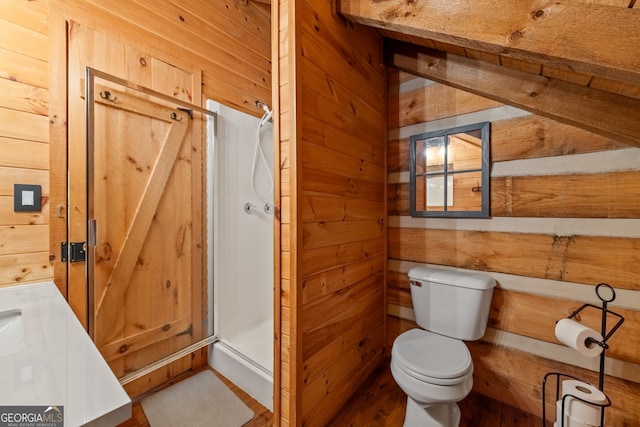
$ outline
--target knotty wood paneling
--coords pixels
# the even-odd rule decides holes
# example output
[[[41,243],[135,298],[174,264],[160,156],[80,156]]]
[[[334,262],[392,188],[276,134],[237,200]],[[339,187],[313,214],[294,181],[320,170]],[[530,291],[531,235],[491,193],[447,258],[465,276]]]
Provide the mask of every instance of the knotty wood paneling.
[[[379,254],[385,252],[385,248],[386,242],[384,238],[373,239],[346,243],[305,250],[301,256],[300,269],[305,278],[309,275],[325,271],[325,270],[340,266],[340,267],[366,260]]]
[[[48,108],[49,101],[48,78],[48,60],[49,52],[47,15],[48,3],[43,0],[36,1],[0,2],[0,154],[0,238],[0,286],[5,285],[44,280],[52,278],[52,271],[47,254],[49,237],[49,135]],[[13,212],[13,187],[15,183],[40,185],[42,189],[42,210],[38,212]]]
[[[542,379],[547,372],[563,372],[594,384],[599,382],[595,373],[563,363],[530,354],[519,350],[498,345],[491,345],[481,341],[468,343],[474,363],[474,390],[482,394],[532,413],[541,416],[541,399]],[[613,377],[608,377],[605,383],[604,390],[612,401],[612,406],[606,410],[605,424],[613,426],[633,425],[637,423],[638,415],[637,395],[640,390],[640,386],[636,383]],[[552,405],[555,405],[555,396],[551,393],[548,398],[547,417],[551,419],[554,413]]]
[[[429,84],[424,87],[400,94],[396,92],[389,93],[388,127],[393,128],[439,119],[490,108],[502,105],[498,102],[487,99],[467,92],[463,92],[441,84]]]
[[[481,341],[468,343],[474,360],[474,390],[539,416],[541,383],[545,373],[552,371],[564,372],[597,384],[597,377],[581,355],[558,344],[554,334],[555,321],[568,315],[582,304],[595,298],[594,285],[605,281],[618,289],[618,307],[610,307],[628,319],[611,339],[607,355],[615,369],[608,368],[605,389],[614,404],[607,412],[607,425],[633,425],[637,419],[640,378],[633,374],[640,362],[638,354],[640,304],[635,303],[640,281],[635,267],[640,251],[639,226],[640,210],[635,200],[640,166],[617,166],[615,159],[622,162],[623,154],[635,157],[637,148],[537,115],[526,115],[492,122],[491,153],[493,170],[503,170],[499,166],[508,164],[513,172],[493,176],[491,186],[491,219],[475,222],[463,219],[446,222],[431,220],[420,222],[408,221],[408,139],[400,122],[390,125],[396,137],[388,143],[388,170],[393,180],[388,189],[388,215],[398,215],[388,233],[390,267],[386,287],[389,312],[387,327],[387,346],[402,332],[416,326],[411,316],[412,306],[406,271],[415,263],[466,269],[493,275],[498,281],[489,318],[489,331]],[[582,312],[580,321],[599,330],[599,312]],[[406,84],[417,85],[406,78],[389,95],[401,100],[404,95],[400,89]],[[598,170],[574,168],[587,160]],[[593,221],[594,228],[578,228],[578,221]],[[566,286],[579,291],[574,294],[562,289]],[[546,225],[537,229],[532,218]],[[507,219],[510,226],[502,228]]]
[[[345,335],[346,340],[333,340],[322,351],[318,352],[312,357],[304,372],[304,382],[310,384],[304,395],[308,405],[313,405],[318,401],[329,391],[335,390],[335,385],[345,381],[344,375],[348,373],[348,367],[364,358],[374,358],[376,352],[380,352],[384,347],[382,340],[383,336],[375,333],[368,335],[369,330],[375,330],[371,326],[382,328],[382,324],[371,323],[371,321],[383,322],[379,315],[372,319],[371,317],[356,320],[350,329]],[[335,364],[333,360],[337,352],[342,358],[351,359],[350,363]],[[361,344],[355,347],[349,344],[356,339],[361,339]],[[337,380],[336,375],[341,375]],[[308,396],[313,396],[309,400]]]
[[[0,7],[3,10],[2,19],[11,23],[19,25],[21,27],[32,30],[39,34],[48,35],[48,2],[44,1],[15,2],[11,0],[1,0]],[[17,4],[19,3],[29,3],[27,4]]]
[[[48,142],[48,121],[46,116],[9,109],[0,109],[0,136],[29,141],[44,142]]]
[[[584,283],[598,283],[605,278],[619,288],[636,290],[640,289],[640,274],[635,267],[640,246],[640,239],[630,238],[573,235],[565,236],[530,233],[520,233],[399,228],[389,228],[389,256],[394,259],[453,266],[475,270],[492,271],[546,279]]]
[[[269,17],[251,1],[246,4],[239,1],[215,2],[178,0],[171,2],[164,0],[159,3],[141,0],[136,2],[97,0],[54,0],[51,5],[64,16],[95,29],[117,37],[131,47],[149,51],[156,57],[170,64],[186,70],[196,68],[203,70],[203,96],[257,116],[263,111],[255,109],[254,101],[258,100],[271,105],[271,73],[269,49],[270,44]],[[243,49],[235,49],[236,43],[242,44]]]
[[[0,159],[0,168],[12,168],[3,173],[7,187],[15,182],[29,183],[42,172],[49,172],[49,96],[50,76],[64,79],[64,73],[53,72],[49,66],[50,54],[56,59],[56,68],[64,65],[64,54],[56,56],[54,51],[65,50],[64,42],[57,35],[65,33],[63,19],[73,19],[121,38],[140,50],[145,45],[156,51],[165,62],[186,68],[202,67],[203,71],[203,91],[206,96],[255,115],[262,113],[254,108],[255,99],[271,104],[271,60],[270,15],[251,2],[171,2],[167,0],[152,5],[148,2],[56,0],[12,1],[0,2],[0,140],[2,151],[7,154]],[[66,173],[63,160],[56,152],[51,155],[56,160],[51,169],[56,176],[63,177]],[[57,108],[51,114],[51,123],[58,129],[64,121],[63,108]],[[65,188],[56,186],[53,204],[64,206],[61,200],[64,196]],[[52,18],[49,10],[50,2],[52,8],[63,20]],[[52,255],[57,256],[59,242],[52,246]],[[44,197],[49,198],[49,190],[47,186],[42,188]],[[240,42],[242,49],[234,48]],[[20,280],[28,280],[25,274]]]
[[[46,232],[48,229],[48,225],[14,225],[10,226],[0,226],[0,237],[2,241],[2,245],[0,245],[0,255],[5,255],[31,253],[35,253],[45,251],[48,245],[48,237]]]
[[[38,185],[42,186],[43,191],[43,195],[47,195],[46,190],[48,188],[49,180],[48,174],[43,170],[23,168],[21,167],[4,167],[0,166],[0,195],[13,197],[14,193],[13,183],[18,183]],[[22,213],[25,215],[29,215],[29,213]]]
[[[636,219],[640,213],[640,203],[635,196],[639,190],[639,171],[624,171],[607,173],[554,175],[546,176],[517,176],[497,177],[491,178],[491,215],[499,217],[551,217],[564,218],[568,217],[583,218],[617,218]],[[389,215],[409,215],[409,183],[390,184],[390,193],[394,193],[392,201],[389,205]]]
[[[473,31],[472,40],[464,40],[460,38],[461,32],[451,37],[449,26],[440,27],[441,20],[435,19],[433,29],[437,28],[435,33],[428,30],[435,14],[440,13],[440,5],[432,4],[432,8],[424,17],[419,17],[424,10],[402,13],[397,11],[405,5],[399,4],[387,9],[369,9],[370,5],[360,6],[367,1],[356,0],[340,3],[342,10],[351,8],[350,4],[358,3],[358,7],[353,7],[351,19],[360,20],[367,24],[377,26],[370,18],[382,10],[383,14],[382,19],[391,21],[378,28],[383,36],[421,46],[505,67],[505,74],[509,69],[526,71],[532,76],[539,75],[634,98],[640,97],[640,89],[637,78],[623,82],[618,78],[611,78],[592,74],[591,70],[583,72],[577,72],[575,67],[569,67],[555,60],[550,64],[538,55],[531,56],[531,52],[512,52],[505,55],[503,48],[489,53],[479,40],[492,33],[498,26],[508,23],[511,19],[505,19],[492,11],[486,20],[488,27],[483,31]],[[608,20],[610,15],[617,14],[630,18],[632,14],[628,9],[636,7],[636,0],[573,0],[568,7],[584,8],[584,13],[594,13]],[[541,35],[552,45],[556,43],[554,31],[566,34],[566,25],[556,18],[551,25],[556,30],[547,30]],[[400,32],[409,29],[395,26],[403,20],[412,21],[416,16],[420,21],[419,28],[414,28],[410,35]],[[601,38],[594,37],[595,44],[590,50],[587,61],[590,68],[593,64],[593,50],[602,48]],[[521,28],[514,28],[518,46],[522,47],[520,37],[523,33]],[[449,9],[465,15],[464,8],[447,5]],[[439,60],[428,63],[430,67],[437,68]],[[461,22],[475,22],[474,19],[460,18]],[[476,81],[483,79],[472,72]],[[538,21],[539,13],[533,17],[533,21]],[[593,22],[589,21],[587,26],[593,28]],[[541,46],[536,42],[533,51]],[[550,23],[543,14],[545,23]],[[616,6],[602,8],[597,6]],[[396,32],[388,28],[397,28]],[[589,42],[581,38],[580,42]],[[546,12],[551,9],[540,9]],[[594,91],[593,96],[599,96]],[[464,31],[461,26],[459,30]]]
[[[384,173],[385,169],[383,165],[379,165],[365,161],[362,157],[355,157],[348,154],[344,154],[337,150],[328,149],[322,146],[312,143],[305,143],[305,155],[302,160],[304,167],[309,169],[328,172],[335,175],[351,177],[354,170],[359,174],[354,176],[366,181],[381,182],[380,176]]]
[[[41,252],[31,252],[23,254],[0,255],[0,284],[17,284],[27,282],[50,280],[52,276],[52,270],[47,251]]]
[[[492,183],[491,211],[493,216],[602,218],[625,218],[632,219],[640,217],[640,203],[635,196],[640,190],[640,171],[627,171],[595,174],[578,174],[524,177],[520,176],[493,178]]]
[[[32,113],[45,116],[48,114],[48,91],[43,89],[19,82],[10,80],[0,79],[0,107],[20,111]]]
[[[582,302],[544,295],[501,289],[499,283],[494,292],[488,323],[489,327],[552,343],[557,343],[554,332],[555,322],[563,317],[567,317],[575,310],[582,305]],[[607,355],[616,359],[640,364],[640,311],[616,307],[609,308],[625,318],[623,333],[614,335],[609,342],[612,347],[608,350]],[[412,308],[408,275],[391,271],[387,275],[387,281],[388,303]],[[600,329],[600,312],[592,309],[585,309],[580,315],[579,321],[596,330]],[[614,323],[614,318],[610,317],[610,325]],[[539,309],[544,306],[544,310]]]
[[[10,167],[43,170],[49,169],[49,144],[32,141],[10,138],[0,137],[0,150],[3,154],[2,159],[3,166]]]
[[[10,46],[0,47],[0,78],[14,80],[40,88],[49,88],[48,62],[20,54],[10,50]]]
[[[519,107],[556,120],[583,128],[599,134],[635,145],[640,147],[639,132],[636,122],[630,119],[640,107],[637,99],[608,92],[595,90],[557,79],[553,79],[534,73],[501,66],[430,49],[418,48],[414,45],[395,41],[390,41],[385,44],[387,52],[386,62],[391,66],[400,69],[501,102]]]
[[[279,215],[275,215],[275,236],[274,240],[275,262],[274,324],[275,328],[274,385],[274,425],[279,426],[296,425],[295,403],[300,364],[297,349],[298,333],[290,318],[291,308],[299,306],[296,288],[297,264],[290,261],[297,255],[297,230],[296,226],[297,206],[295,151],[292,147],[291,138],[296,136],[296,122],[292,118],[294,114],[295,85],[296,81],[294,44],[290,42],[290,31],[294,26],[293,3],[285,0],[275,0],[272,4],[272,57],[274,61],[273,76],[274,141],[277,145],[274,155],[275,166],[274,177],[277,184],[274,189],[274,198]]]
[[[305,223],[311,223],[319,221],[349,221],[366,219],[370,218],[370,213],[378,207],[378,203],[374,201],[358,199],[349,199],[330,197],[313,196],[311,197],[304,197],[302,201],[302,221]]]
[[[593,77],[590,81],[589,86],[593,88],[610,92],[634,98],[640,98],[640,86],[634,84],[630,84],[625,82],[621,82],[606,78],[602,77]]]
[[[144,68],[148,66],[160,70],[182,69],[188,73],[197,71],[200,76],[196,89],[161,87],[157,89],[177,97],[190,100],[199,106],[205,97],[257,116],[263,112],[255,107],[255,100],[271,105],[270,21],[267,13],[252,2],[161,1],[157,2],[55,0],[50,3],[50,38],[52,42],[52,63],[56,64],[56,69],[51,71],[55,103],[51,110],[52,150],[52,171],[62,184],[65,180],[66,156],[57,155],[65,150],[66,94],[66,32],[65,27],[71,21],[105,36],[103,40],[97,40],[92,53],[95,60],[94,67],[100,69],[109,64],[124,64],[122,69],[109,68],[110,73],[134,78],[147,87],[159,84],[163,79],[154,78]],[[52,240],[64,239],[65,234],[65,219],[52,216]],[[66,205],[66,185],[57,185],[52,196],[52,205]],[[55,260],[57,282],[64,280],[64,267]],[[108,40],[114,40],[126,49],[117,48]],[[52,256],[57,252],[52,244]]]
[[[278,51],[273,56],[278,58],[278,97],[273,103],[281,108],[275,136],[280,143],[280,228],[281,271],[280,292],[281,298],[279,334],[283,345],[287,342],[286,357],[280,364],[279,425],[324,425],[379,363],[384,352],[385,294],[384,290],[386,218],[385,85],[386,79],[379,36],[373,32],[348,25],[334,14],[331,2],[324,0],[282,0],[271,6],[277,9],[274,31],[278,32]]]
[[[327,128],[318,116],[306,115],[301,118],[305,130],[304,139],[320,147],[324,147],[347,155],[354,159],[360,159],[363,163],[380,166],[384,166],[386,149],[384,145],[377,145],[372,141],[367,141],[356,135],[344,131],[338,128]]]
[[[328,369],[326,379],[322,377],[305,388],[313,391],[313,385],[319,384],[319,391],[315,396],[325,396],[318,400],[314,406],[308,405],[307,416],[314,425],[327,425],[326,405],[332,401],[340,402],[338,409],[348,400],[358,388],[371,374],[366,360],[372,360],[377,366],[383,356],[382,334],[370,333],[366,337],[361,338],[357,345],[350,344],[350,353],[341,353],[342,363],[337,363]],[[381,318],[379,323],[368,323],[367,328],[375,330],[383,328],[383,321]],[[354,365],[360,368],[356,372],[350,370],[345,372],[345,367]],[[335,384],[331,383],[334,370],[340,375]],[[380,341],[379,344],[373,342],[372,337]],[[374,344],[378,344],[373,349],[369,348]],[[356,350],[358,353],[352,356]],[[324,421],[312,421],[320,419]]]
[[[25,56],[47,62],[49,54],[49,50],[48,40],[46,32],[44,34],[25,27],[23,25],[10,22],[0,18],[0,45],[9,47],[11,51]]]
[[[541,295],[534,295],[521,292],[496,289],[489,320],[489,326],[505,331],[554,343],[556,342],[554,331],[555,322],[562,317],[567,317],[582,304],[574,301]],[[640,362],[640,311],[613,307],[609,308],[625,318],[624,329],[612,336],[608,342],[611,347],[607,355],[618,360],[631,362],[636,364]],[[579,321],[595,330],[600,330],[601,317],[599,310],[585,309],[579,314]],[[608,320],[611,327],[615,319],[611,316]],[[545,307],[544,311],[539,309]]]
[[[558,68],[548,65],[543,65],[542,68],[541,74],[545,76],[562,80],[574,83],[579,85],[586,86],[591,82],[592,76],[585,74],[563,69]]]
[[[473,390],[477,392],[540,417],[542,409],[541,393],[543,376],[549,372],[560,372],[575,376],[596,385],[598,381],[596,373],[564,363],[541,357],[513,348],[480,341],[467,343],[474,363],[474,379]],[[612,401],[612,406],[606,410],[605,424],[615,426],[631,426],[637,424],[638,414],[637,392],[640,392],[640,384],[613,377],[607,377],[604,390]],[[415,322],[391,316],[388,320],[389,343],[402,332],[416,327]],[[547,390],[548,396],[547,419],[552,421],[555,413],[554,382],[550,382]]]
[[[47,197],[42,199],[42,212],[33,212],[25,213],[13,211],[13,197],[9,196],[0,196],[0,225],[46,225],[49,221],[49,201]]]
[[[370,277],[374,277],[386,270],[382,267],[384,254],[382,250],[374,256],[365,258],[361,261],[357,261],[323,270],[319,273],[307,275],[303,283],[302,296],[302,303],[305,304],[316,301],[329,299],[333,296],[338,294],[343,290],[348,290],[349,287],[362,281]]]
[[[307,194],[323,196],[330,195],[376,201],[380,201],[384,200],[385,186],[383,182],[375,182],[342,175],[337,175],[322,171],[310,170],[304,174],[309,178],[302,183]]]
[[[532,115],[512,119],[495,121],[491,125],[491,145],[492,149],[491,158],[493,162],[530,158],[551,157],[610,150],[629,147],[625,144],[569,125],[536,115]]]
[[[127,69],[123,74],[134,76],[137,82],[150,87],[154,83],[144,61],[154,62],[153,69],[203,69],[203,81],[196,91],[173,93],[177,97],[191,99],[197,104],[201,104],[200,89],[208,97],[256,116],[263,112],[253,106],[256,99],[271,105],[271,56],[270,17],[263,7],[240,1],[209,2],[205,1],[150,1],[1,0],[0,7],[0,153],[0,260],[0,286],[55,278],[51,262],[59,260],[60,242],[66,237],[66,138],[67,130],[66,101],[67,57],[66,46],[67,22],[73,20],[126,44],[124,52],[107,43],[95,43],[96,63],[119,62],[124,55]],[[43,211],[39,213],[13,213],[13,183],[41,184],[43,191]],[[131,395],[138,394],[189,368],[206,363],[206,354],[202,357],[189,356],[129,386]],[[62,293],[66,295],[66,273],[55,277]],[[56,221],[56,231],[50,229],[50,218]],[[171,94],[173,89],[162,87],[163,91]],[[121,55],[118,61],[112,61],[116,55]]]
[[[491,123],[491,160],[495,162],[531,158],[550,157],[610,150],[628,148],[626,144],[568,125],[536,115],[530,115],[522,117],[495,121]],[[399,172],[409,170],[409,138],[393,139],[387,143],[389,172]]]
[[[547,64],[587,74],[609,77],[633,83],[638,81],[638,61],[623,54],[627,45],[638,37],[635,12],[626,8],[599,4],[588,4],[581,2],[568,2],[551,6],[543,2],[529,4],[502,2],[497,8],[494,2],[476,1],[473,8],[467,8],[460,4],[451,4],[445,1],[433,1],[426,5],[394,1],[385,2],[383,6],[372,0],[344,0],[339,3],[339,11],[354,22],[445,43],[450,43],[460,47],[477,49],[539,64]],[[451,15],[455,15],[457,25],[451,25]],[[557,44],[558,37],[563,37],[563,47]]]

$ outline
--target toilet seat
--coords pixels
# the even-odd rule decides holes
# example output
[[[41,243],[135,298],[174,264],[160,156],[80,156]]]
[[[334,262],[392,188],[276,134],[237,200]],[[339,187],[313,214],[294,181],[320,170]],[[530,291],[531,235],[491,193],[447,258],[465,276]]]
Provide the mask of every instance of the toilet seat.
[[[392,349],[392,360],[400,370],[417,380],[432,384],[445,386],[458,384],[467,380],[468,375],[472,375],[473,366],[471,356],[464,342],[420,329],[412,329],[398,336],[394,342]]]

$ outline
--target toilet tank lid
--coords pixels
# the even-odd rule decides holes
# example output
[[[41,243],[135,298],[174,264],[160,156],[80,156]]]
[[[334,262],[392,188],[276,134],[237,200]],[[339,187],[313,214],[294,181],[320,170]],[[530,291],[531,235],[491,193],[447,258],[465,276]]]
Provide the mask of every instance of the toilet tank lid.
[[[441,269],[428,267],[414,267],[407,273],[410,279],[423,282],[432,282],[452,286],[483,290],[491,289],[496,285],[496,281],[492,277],[483,274]]]

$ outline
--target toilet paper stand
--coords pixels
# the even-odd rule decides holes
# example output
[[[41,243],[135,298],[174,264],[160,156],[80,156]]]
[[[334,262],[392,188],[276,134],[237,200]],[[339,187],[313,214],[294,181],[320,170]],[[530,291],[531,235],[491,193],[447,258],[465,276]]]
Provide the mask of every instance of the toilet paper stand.
[[[616,299],[615,291],[609,284],[601,283],[596,286],[595,290],[596,294],[601,301],[601,307],[591,304],[584,304],[567,317],[572,319],[585,309],[590,308],[600,310],[602,315],[601,324],[601,329],[602,341],[598,341],[588,337],[589,344],[601,346],[603,350],[600,354],[599,376],[598,389],[603,392],[604,380],[605,353],[609,346],[607,342],[609,339],[624,322],[624,317],[608,309],[607,305]],[[549,378],[556,377],[555,401],[560,400],[560,387],[561,383],[560,378],[565,377],[580,381],[580,379],[571,375],[557,372],[550,372],[545,375],[542,386],[542,423],[544,427],[546,420],[546,386]],[[604,427],[604,418],[605,408],[612,405],[609,398],[605,393],[606,403],[600,404],[593,403],[586,400],[579,396],[568,394],[562,397],[562,413],[560,417],[561,422],[557,423],[556,427],[566,427],[565,423],[564,410],[567,397],[570,396],[592,406],[600,408],[600,426]],[[607,332],[607,315],[611,315],[617,318],[616,324]],[[558,419],[558,413],[555,418]]]

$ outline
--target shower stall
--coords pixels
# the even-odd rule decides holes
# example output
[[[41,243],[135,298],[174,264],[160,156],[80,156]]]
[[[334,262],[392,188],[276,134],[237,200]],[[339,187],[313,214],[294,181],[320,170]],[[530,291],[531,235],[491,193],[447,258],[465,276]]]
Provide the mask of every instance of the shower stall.
[[[273,130],[268,108],[264,107],[265,115],[260,119],[209,100],[206,108],[217,113],[215,118],[210,118],[207,127],[208,247],[213,249],[209,261],[209,283],[213,283],[214,302],[213,313],[214,332],[220,339],[209,348],[209,364],[269,409],[273,411],[273,291],[274,287],[273,252]]]
[[[69,152],[77,156],[69,164],[69,210],[69,230],[83,230],[87,242],[70,242],[64,251],[69,259],[69,280],[77,294],[86,279],[86,309],[76,306],[78,317],[87,322],[89,334],[121,384],[128,384],[215,341],[212,318],[213,284],[206,275],[209,248],[205,244],[205,203],[202,184],[205,176],[204,124],[215,119],[215,114],[190,103],[190,99],[180,99],[86,66],[83,93],[79,85],[70,85],[69,110],[74,120],[69,132]],[[187,76],[176,74],[176,83],[188,80]],[[148,385],[139,385],[139,391]]]
[[[79,155],[70,173],[79,183],[72,200],[74,206],[86,206],[86,213],[79,209],[69,225],[86,231],[86,270],[81,263],[71,264],[87,281],[86,318],[90,335],[122,385],[130,383],[209,344],[209,364],[272,411],[273,403],[273,292],[274,288],[273,133],[269,109],[265,106],[262,120],[208,100],[207,109],[89,67],[85,74],[83,93],[73,93],[70,112],[86,121],[73,126],[69,138],[70,150]],[[77,242],[67,251],[71,261],[80,260],[85,242]],[[189,80],[179,74],[176,83]]]

